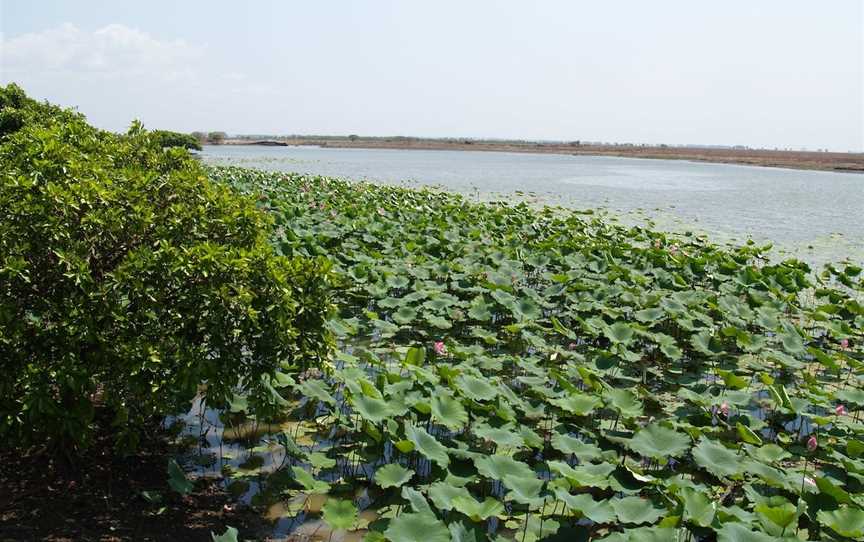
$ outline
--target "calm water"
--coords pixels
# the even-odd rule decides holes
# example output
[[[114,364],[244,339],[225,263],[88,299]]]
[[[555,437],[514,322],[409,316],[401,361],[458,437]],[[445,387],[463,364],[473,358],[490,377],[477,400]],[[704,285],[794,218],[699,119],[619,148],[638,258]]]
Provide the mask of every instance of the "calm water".
[[[720,242],[750,239],[774,242],[780,254],[796,256],[813,263],[850,258],[858,263],[864,261],[864,175],[661,160],[487,152],[402,150],[336,149],[305,147],[207,146],[202,154],[206,162],[370,180],[387,183],[434,185],[482,199],[519,198],[576,208],[603,208],[627,223],[653,220],[659,229],[706,232]]]

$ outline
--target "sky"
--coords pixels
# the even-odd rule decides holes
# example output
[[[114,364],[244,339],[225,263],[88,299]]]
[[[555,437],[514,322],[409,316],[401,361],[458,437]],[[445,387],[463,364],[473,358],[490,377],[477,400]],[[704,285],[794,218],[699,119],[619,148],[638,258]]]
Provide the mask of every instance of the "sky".
[[[258,1],[254,2],[150,0],[146,2],[0,0],[0,83],[16,82],[34,97],[78,109],[97,127],[123,131],[135,117],[154,129],[225,131],[231,134],[340,134],[474,137],[680,144],[709,144],[864,152],[864,0],[725,0],[718,2],[671,0],[608,0],[603,2],[478,0],[474,1]]]

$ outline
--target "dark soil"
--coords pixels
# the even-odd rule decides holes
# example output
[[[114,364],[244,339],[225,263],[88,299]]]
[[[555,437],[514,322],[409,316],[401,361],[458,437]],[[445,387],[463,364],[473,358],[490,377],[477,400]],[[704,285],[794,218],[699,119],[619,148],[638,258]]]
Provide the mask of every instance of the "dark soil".
[[[97,437],[95,445],[72,461],[37,452],[25,453],[0,449],[0,541],[119,541],[123,540],[150,541],[210,541],[212,532],[222,534],[228,524],[239,529],[242,539],[253,533],[260,521],[252,510],[228,506],[229,500],[215,480],[199,480],[192,493],[184,497],[171,490],[167,484],[166,466],[173,450],[166,441],[160,441],[133,456],[122,458],[113,453],[109,435]],[[158,503],[148,501],[141,492],[157,495]]]

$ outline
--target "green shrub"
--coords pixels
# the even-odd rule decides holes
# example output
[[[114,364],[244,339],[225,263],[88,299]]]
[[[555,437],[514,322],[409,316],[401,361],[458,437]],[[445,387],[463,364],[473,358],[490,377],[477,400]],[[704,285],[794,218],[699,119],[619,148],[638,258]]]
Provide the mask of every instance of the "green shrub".
[[[22,89],[13,83],[5,87],[0,87],[0,142],[6,136],[17,131],[27,124],[43,124],[49,122],[67,122],[83,118],[78,114],[69,110],[65,110],[45,102],[38,102],[28,97]]]
[[[271,220],[256,208],[254,201],[207,179],[205,171],[182,149],[164,149],[137,123],[122,137],[91,128],[79,115],[28,100],[16,87],[0,88],[0,119],[12,119],[0,140],[0,355],[0,443],[21,447],[50,441],[55,445],[86,445],[93,431],[95,408],[104,407],[112,415],[120,445],[133,448],[155,419],[186,408],[199,391],[210,405],[224,405],[238,389],[250,395],[252,404],[262,410],[278,401],[269,380],[281,365],[313,365],[328,352],[331,340],[323,326],[329,310],[330,265],[323,261],[277,256],[266,240]]]
[[[175,147],[198,150],[202,150],[199,140],[194,135],[164,130],[156,130],[151,132],[151,136],[159,146],[164,148]]]

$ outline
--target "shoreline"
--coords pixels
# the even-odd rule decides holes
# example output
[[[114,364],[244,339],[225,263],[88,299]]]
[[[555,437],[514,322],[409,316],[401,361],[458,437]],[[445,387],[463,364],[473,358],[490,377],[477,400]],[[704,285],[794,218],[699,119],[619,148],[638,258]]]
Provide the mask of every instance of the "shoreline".
[[[864,153],[852,153],[723,148],[640,146],[549,143],[461,141],[430,140],[407,138],[339,138],[287,137],[270,139],[234,138],[226,139],[223,144],[228,145],[285,146],[314,146],[324,148],[408,150],[430,150],[506,152],[533,154],[551,154],[581,156],[602,156],[670,160],[683,160],[697,162],[807,170],[830,171],[842,173],[864,173]]]

